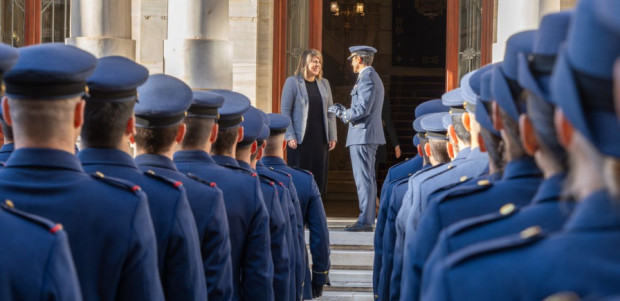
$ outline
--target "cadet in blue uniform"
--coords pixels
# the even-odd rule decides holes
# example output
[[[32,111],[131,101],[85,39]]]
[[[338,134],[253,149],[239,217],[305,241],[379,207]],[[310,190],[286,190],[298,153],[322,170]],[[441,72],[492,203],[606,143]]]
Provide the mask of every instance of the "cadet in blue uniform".
[[[157,267],[156,240],[145,194],[138,187],[126,182],[98,175],[89,175],[84,172],[75,154],[75,140],[82,124],[83,97],[86,86],[86,79],[93,71],[97,63],[95,57],[75,47],[58,44],[44,44],[19,48],[20,58],[15,66],[5,77],[7,98],[2,101],[4,119],[13,129],[15,136],[15,150],[0,173],[0,196],[13,200],[16,208],[62,223],[69,236],[71,248],[84,300],[164,300]]]
[[[78,277],[71,256],[66,233],[62,230],[62,224],[55,224],[43,218],[13,209],[13,201],[7,200],[0,207],[0,221],[2,248],[0,255],[0,300],[45,300],[78,301],[83,300],[78,281]],[[3,44],[0,48],[5,48]],[[0,53],[4,51],[0,49]]]
[[[290,119],[279,114],[268,114],[270,121],[270,136],[267,140],[267,144],[265,148],[265,156],[261,161],[267,166],[288,173],[291,175],[299,196],[303,220],[303,225],[308,227],[310,234],[310,251],[312,255],[312,276],[307,265],[305,274],[304,299],[308,299],[321,296],[324,284],[329,284],[328,274],[330,267],[329,231],[328,233],[326,218],[320,194],[317,186],[311,173],[287,166],[283,158],[283,153],[286,146],[284,136],[286,129],[290,124]]]
[[[425,298],[429,300],[439,300],[452,299],[463,294],[475,300],[539,300],[556,293],[570,291],[582,298],[596,299],[619,293],[620,289],[617,284],[620,272],[620,258],[616,248],[620,240],[620,218],[617,209],[617,201],[611,198],[605,190],[604,181],[605,156],[620,157],[620,136],[605,134],[620,132],[620,125],[614,111],[612,77],[613,63],[620,54],[620,35],[602,25],[594,12],[594,7],[605,2],[582,0],[577,6],[567,39],[556,62],[551,79],[551,99],[557,104],[556,116],[559,141],[566,147],[571,163],[566,191],[580,200],[577,206],[561,232],[552,235],[537,226],[528,228],[517,234],[473,245],[452,254],[441,265],[440,272],[435,275]],[[485,279],[484,283],[465,279]],[[502,278],[497,276],[497,271],[504,271]]]
[[[208,296],[215,299],[230,300],[232,296],[232,264],[230,258],[230,248],[228,228],[222,194],[215,184],[196,177],[191,178],[184,175],[177,170],[171,159],[173,150],[181,141],[183,137],[185,113],[194,98],[189,87],[179,80],[170,76],[157,74],[149,77],[145,84],[138,88],[139,100],[135,107],[136,132],[135,138],[138,155],[135,160],[137,165],[149,177],[161,176],[174,181],[173,185],[185,190],[189,207],[180,209],[181,204],[177,204],[177,210],[182,210],[187,222],[194,220],[197,233],[193,233],[198,240],[200,266],[196,266],[195,259],[188,263],[187,259],[174,261],[170,264],[185,265],[181,273],[196,273],[203,274],[200,283],[195,283],[199,277],[195,276],[184,285],[199,286],[194,288],[199,292],[206,287]],[[178,247],[166,252],[180,252],[184,248]],[[129,176],[136,171],[126,169],[125,173]],[[159,195],[162,188],[158,188],[157,192]],[[189,208],[193,213],[186,212]],[[189,255],[195,257],[192,251]]]
[[[273,266],[270,247],[269,216],[262,195],[257,175],[240,167],[234,156],[237,142],[243,138],[242,116],[251,106],[248,98],[236,92],[221,90],[211,90],[225,99],[219,111],[220,117],[217,121],[217,129],[213,127],[214,119],[207,119],[188,128],[187,135],[203,138],[202,142],[174,153],[174,162],[183,173],[191,173],[207,180],[216,182],[224,194],[225,205],[229,223],[233,271],[233,300],[273,300]],[[194,107],[210,107],[210,97],[194,97]],[[209,150],[215,154],[212,158],[205,150]]]
[[[53,223],[40,217],[28,214],[14,209],[13,201],[7,200],[0,206],[0,241],[2,241],[2,251],[0,255],[0,300],[46,300],[46,299],[71,301],[82,300],[82,296],[79,285],[77,275],[71,255],[66,234],[62,229],[62,225]],[[18,57],[17,49],[0,43],[0,77],[14,66]]]
[[[158,247],[158,262],[161,281],[166,299],[173,300],[205,300],[207,293],[201,259],[198,232],[182,183],[166,179],[153,172],[145,173],[140,170],[129,153],[129,139],[134,133],[134,123],[133,108],[136,101],[137,87],[148,79],[148,69],[124,57],[112,56],[99,59],[99,63],[93,74],[87,81],[89,91],[84,112],[84,122],[81,133],[82,143],[85,148],[77,154],[86,172],[92,173],[99,172],[107,176],[117,177],[138,185],[147,195]],[[184,111],[191,103],[191,97],[184,99],[177,97],[167,109]],[[147,98],[144,104],[152,109],[158,109],[155,102]]]
[[[553,58],[564,40],[569,24],[572,12],[564,12],[545,16],[537,33],[531,61],[535,63],[529,63],[524,54],[520,55],[519,83],[531,93],[527,100],[527,114],[522,114],[521,121],[525,130],[522,136],[528,138],[522,141],[525,151],[534,157],[545,178],[528,207],[519,208],[513,204],[506,204],[497,212],[465,220],[457,223],[443,231],[431,255],[424,266],[424,278],[429,279],[432,267],[437,261],[451,253],[473,243],[500,237],[504,235],[516,233],[530,226],[538,225],[544,230],[552,232],[559,231],[572,211],[573,203],[559,200],[566,169],[567,155],[558,142],[554,126],[554,107],[549,101],[549,77],[554,63],[553,59],[546,60],[541,58]]]
[[[351,108],[347,109],[342,104],[336,104],[327,110],[349,125],[346,146],[349,147],[354,178],[356,183],[359,202],[360,214],[357,222],[346,227],[345,231],[372,231],[375,223],[375,204],[377,193],[376,185],[375,162],[378,145],[385,144],[385,140],[381,116],[384,98],[384,86],[378,74],[372,66],[374,55],[377,51],[375,48],[367,46],[354,46],[349,48],[351,54],[349,58],[354,72],[359,75],[351,94]]]
[[[273,278],[274,300],[293,300],[289,294],[289,281],[292,271],[289,267],[289,256],[288,241],[286,238],[286,223],[280,201],[280,197],[278,191],[275,180],[263,176],[259,176],[260,184],[261,189],[269,217],[271,246],[271,250],[274,272]],[[237,144],[235,155],[240,167],[244,168],[253,173],[257,173],[255,169],[256,165],[252,163],[252,156],[257,155],[258,147],[257,138],[261,134],[264,124],[263,113],[254,107],[250,107],[250,109],[244,113],[241,125],[244,129],[243,139]]]

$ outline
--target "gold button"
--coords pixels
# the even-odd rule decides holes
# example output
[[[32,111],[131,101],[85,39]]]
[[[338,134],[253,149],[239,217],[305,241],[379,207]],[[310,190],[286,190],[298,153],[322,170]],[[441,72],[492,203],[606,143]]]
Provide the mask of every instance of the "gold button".
[[[152,170],[148,170],[147,173],[154,175],[155,175],[155,172]]]
[[[460,178],[460,182],[463,182],[467,180],[469,178],[467,176],[463,176]]]
[[[480,180],[477,182],[478,186],[486,186],[490,185],[490,181],[485,179],[486,180]]]
[[[98,171],[95,173],[95,174],[100,177],[103,178],[104,178],[104,174]]]
[[[6,205],[11,208],[14,208],[14,203],[10,200],[7,199],[5,202]]]
[[[446,168],[451,169],[453,168],[453,165],[451,164]]]
[[[500,214],[505,215],[511,214],[515,209],[515,205],[511,203],[510,203],[503,205],[500,209]]]
[[[541,230],[540,226],[532,226],[520,232],[520,237],[523,239],[527,239],[536,236],[541,233],[542,229]]]
[[[379,294],[375,294],[375,299],[378,299],[379,296],[377,295]]]

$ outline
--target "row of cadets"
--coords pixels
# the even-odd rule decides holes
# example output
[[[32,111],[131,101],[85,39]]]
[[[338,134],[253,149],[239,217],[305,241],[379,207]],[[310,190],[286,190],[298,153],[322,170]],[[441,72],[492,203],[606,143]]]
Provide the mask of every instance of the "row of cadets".
[[[310,234],[310,251],[312,255],[312,270],[309,269],[308,260],[305,260],[305,277],[303,289],[303,299],[310,299],[321,296],[324,285],[330,285],[328,274],[330,267],[330,245],[326,217],[318,187],[311,173],[307,171],[287,166],[283,158],[286,142],[284,138],[284,133],[291,122],[289,118],[279,114],[269,114],[271,134],[267,140],[262,161],[265,166],[291,175],[294,184],[298,194],[304,228],[308,227]],[[303,255],[308,256],[305,250]]]
[[[146,82],[149,76],[146,68],[122,57],[106,57],[100,59],[94,74],[87,79],[89,90],[84,111],[84,121],[81,132],[82,144],[85,148],[77,154],[85,171],[103,176],[110,176],[123,179],[137,185],[146,193],[156,238],[159,270],[162,285],[166,299],[202,300],[206,298],[205,278],[201,262],[199,239],[194,217],[181,182],[175,182],[161,176],[153,171],[142,172],[131,157],[128,141],[133,137],[135,129],[133,110],[136,103],[137,87]],[[150,115],[144,118],[152,122],[147,122],[139,116],[137,127],[177,128],[183,120],[185,110],[191,102],[191,90],[179,80],[162,76],[153,76],[165,80],[158,83],[168,88],[167,93],[154,98],[148,93],[143,93],[137,103],[139,107],[149,106]],[[153,117],[158,115],[168,117],[165,121],[155,121]],[[150,82],[146,87],[153,87]]]
[[[429,281],[430,285],[423,292],[423,299],[430,300],[452,299],[465,293],[470,297],[481,300],[542,299],[550,296],[575,299],[582,298],[599,299],[620,293],[617,283],[620,263],[616,248],[620,240],[618,229],[620,219],[617,207],[618,176],[617,164],[620,153],[618,132],[620,127],[614,108],[612,76],[614,62],[620,55],[619,31],[610,15],[617,15],[620,7],[616,1],[581,0],[572,18],[566,41],[560,49],[549,79],[539,73],[538,68],[545,70],[545,59],[534,57],[528,69],[535,75],[537,87],[550,87],[549,99],[555,106],[555,122],[558,141],[568,152],[569,172],[564,184],[564,192],[578,200],[573,212],[559,232],[543,224],[547,216],[538,217],[537,224],[510,235],[474,244],[456,251],[437,263]],[[538,133],[535,102],[540,100],[533,96],[527,100],[527,115]],[[526,77],[519,74],[520,84],[538,98],[546,97],[534,88]],[[483,283],[463,279],[485,279]],[[502,277],[497,277],[497,271],[505,271]]]
[[[67,301],[77,301],[82,300],[82,296],[66,233],[60,224],[56,224],[46,219],[15,209],[13,201],[5,200],[0,207],[0,241],[2,241],[2,252],[0,256],[0,278],[8,280],[0,282],[0,300],[34,300],[49,299]],[[3,75],[11,69],[18,60],[18,51],[14,48],[4,45],[0,45],[0,75]]]
[[[8,126],[12,126],[15,140],[15,149],[0,172],[0,195],[11,200],[16,208],[62,223],[67,232],[82,295],[85,300],[163,300],[164,296],[158,272],[156,238],[146,196],[138,187],[125,181],[85,173],[75,154],[75,141],[82,126],[86,80],[93,72],[97,64],[95,57],[77,48],[60,44],[44,44],[19,48],[19,59],[11,71],[5,74],[6,96],[2,102],[4,119]]]
[[[257,176],[240,167],[235,157],[236,144],[243,138],[242,116],[250,107],[250,100],[241,94],[225,90],[211,90],[224,98],[224,103],[218,111],[217,127],[213,118],[197,119],[188,122],[186,138],[195,139],[182,146],[182,151],[174,153],[174,162],[179,170],[184,173],[189,173],[206,180],[215,182],[223,192],[230,232],[231,256],[233,271],[233,300],[274,300],[273,283],[273,265],[270,246],[269,218]],[[215,155],[211,157],[207,150]]]

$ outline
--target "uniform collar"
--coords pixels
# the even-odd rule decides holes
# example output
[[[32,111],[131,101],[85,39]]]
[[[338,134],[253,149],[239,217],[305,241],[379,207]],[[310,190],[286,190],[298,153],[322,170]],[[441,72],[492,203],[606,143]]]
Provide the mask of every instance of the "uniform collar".
[[[572,217],[567,222],[565,226],[565,231],[575,232],[579,231],[610,230],[617,231],[620,227],[620,203],[609,196],[605,190],[599,190],[579,202],[573,213]]]
[[[233,158],[229,156],[215,155],[211,157],[213,158],[213,159],[217,164],[224,165],[228,165],[239,166],[239,164],[236,159]]]
[[[162,168],[171,170],[178,171],[173,161],[167,157],[157,154],[143,154],[135,157],[135,163],[139,166],[150,166]]]
[[[468,158],[471,152],[471,148],[469,147],[467,147],[460,150],[459,151],[453,161],[458,160],[464,159]]]
[[[205,162],[209,163],[216,164],[216,163],[213,159],[207,152],[200,150],[184,150],[182,151],[178,151],[174,153],[173,158],[174,161],[182,162],[185,161],[196,161]]]
[[[38,148],[22,148],[14,151],[5,164],[5,168],[18,167],[46,167],[66,169],[72,170],[80,172],[84,172],[80,162],[76,156],[68,152],[54,149]]]
[[[430,168],[434,166],[433,165],[429,163],[430,164],[426,164],[422,166],[421,170],[425,170]]]
[[[282,158],[269,156],[268,157],[264,157],[263,156],[262,161],[266,166],[281,165],[286,165],[286,163]]]
[[[470,147],[470,152],[467,157],[469,159],[486,159],[488,158],[486,154],[486,153],[481,152],[479,147],[478,147],[471,149]]]
[[[254,170],[251,166],[251,165],[246,162],[238,160],[237,160],[239,167],[246,169],[250,171],[254,172]]]
[[[503,173],[502,180],[514,179],[516,178],[541,176],[541,173],[536,164],[533,158],[526,156],[525,157],[513,160],[507,163]]]
[[[358,78],[362,76],[362,74],[368,70],[373,69],[373,67],[371,66],[368,66],[364,67],[360,72],[359,71]]]
[[[261,160],[257,160],[257,163],[256,164],[257,168],[261,167],[265,167],[265,166]]]
[[[14,151],[14,143],[9,143],[2,145],[2,147],[0,149],[0,153],[9,153]]]
[[[562,185],[566,177],[566,173],[563,172],[555,174],[541,183],[536,193],[536,194],[532,200],[532,204],[538,204],[546,202],[556,201],[560,199],[560,193],[562,189]]]
[[[123,166],[132,168],[139,169],[137,165],[131,156],[125,152],[118,149],[112,148],[87,148],[80,151],[77,156],[81,162],[85,165],[92,164],[115,165]]]

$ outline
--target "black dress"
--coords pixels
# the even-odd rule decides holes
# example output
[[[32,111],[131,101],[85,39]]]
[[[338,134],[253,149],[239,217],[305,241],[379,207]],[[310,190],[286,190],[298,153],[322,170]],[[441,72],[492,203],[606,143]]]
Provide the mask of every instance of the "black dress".
[[[305,81],[305,84],[309,100],[309,106],[306,130],[302,141],[298,141],[297,149],[287,148],[287,160],[289,165],[308,170],[312,172],[321,194],[324,195],[327,181],[328,155],[328,142],[325,135],[326,134],[323,112],[323,101],[318,88],[316,80],[312,82]]]

